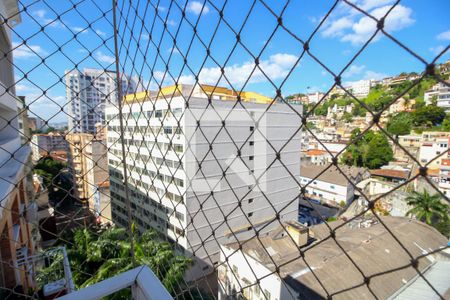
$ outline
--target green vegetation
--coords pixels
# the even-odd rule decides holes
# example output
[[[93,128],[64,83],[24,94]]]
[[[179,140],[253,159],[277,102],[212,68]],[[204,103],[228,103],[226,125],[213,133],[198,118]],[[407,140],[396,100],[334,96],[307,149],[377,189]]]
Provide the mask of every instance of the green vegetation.
[[[393,152],[386,136],[382,133],[376,133],[370,130],[363,135],[358,141],[356,137],[360,134],[360,130],[356,129],[352,134],[350,146],[347,149],[343,154],[342,163],[360,167],[366,167],[370,169],[376,169],[386,164],[393,159]]]
[[[443,234],[447,237],[449,237],[450,233],[449,206],[441,201],[441,196],[438,194],[431,195],[425,190],[421,193],[414,191],[412,193],[406,200],[409,206],[410,205],[414,207],[407,212],[407,216],[415,215],[417,219],[429,225],[433,226]]]
[[[387,131],[392,134],[396,136],[409,134],[412,128],[413,120],[413,119],[410,113],[405,112],[401,112],[391,117],[387,124]]]
[[[133,265],[131,254],[131,245],[129,236],[124,228],[113,227],[108,229],[103,229],[96,232],[87,228],[75,230],[72,236],[71,245],[67,250],[71,266],[74,283],[79,289],[93,284],[127,271],[139,265],[147,265],[161,281],[170,293],[174,295],[187,287],[183,284],[183,277],[186,271],[192,264],[192,260],[180,255],[176,255],[171,244],[160,240],[156,232],[150,230],[141,235],[133,230],[134,238],[134,251],[137,265]],[[61,269],[61,263],[62,257],[56,257],[49,267],[41,271],[38,275],[38,283],[41,285],[53,280],[62,278]],[[110,299],[130,299],[130,289],[125,289],[111,296]]]
[[[46,130],[38,129],[31,132],[33,134],[47,134],[51,132],[55,132],[56,130],[56,129],[52,127],[48,127]]]
[[[70,176],[67,172],[63,172],[63,169],[67,168],[67,164],[57,161],[52,158],[47,156],[40,159],[34,168],[34,173],[42,176],[44,185],[47,187],[48,191],[49,201],[54,205],[58,204],[63,205],[68,205],[73,202],[70,193],[73,183]]]
[[[413,116],[413,124],[417,127],[430,127],[438,125],[442,123],[446,116],[445,110],[442,108],[435,105],[429,105],[418,108],[414,111]]]

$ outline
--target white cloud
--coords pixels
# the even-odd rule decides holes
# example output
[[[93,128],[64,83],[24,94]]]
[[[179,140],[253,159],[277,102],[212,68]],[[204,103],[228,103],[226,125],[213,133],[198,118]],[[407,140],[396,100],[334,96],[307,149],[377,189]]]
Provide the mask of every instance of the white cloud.
[[[39,9],[32,12],[32,13],[40,23],[43,26],[55,27],[64,28],[65,26],[59,21],[51,18],[47,18],[46,15],[47,15],[47,11],[44,9]]]
[[[446,31],[441,33],[436,36],[437,39],[440,40],[450,40],[450,30],[448,30]]]
[[[435,47],[430,47],[429,49],[434,55],[438,55],[446,48],[443,45],[439,45]]]
[[[361,72],[365,69],[365,65],[359,65],[361,66],[356,65],[352,65],[344,72],[343,77],[345,78],[349,78],[354,76],[355,75],[361,74]]]
[[[71,27],[72,31],[74,31],[76,33],[84,34],[88,32],[88,29],[82,27],[74,26],[75,27]]]
[[[376,30],[376,22],[372,19],[366,16],[364,16],[354,23],[352,27],[352,32],[346,34],[342,37],[341,41],[348,41],[355,45],[361,44],[367,41],[370,37]],[[390,33],[400,30],[409,26],[415,23],[411,16],[412,12],[410,8],[401,5],[397,5],[388,15],[385,20],[384,30]],[[386,15],[386,14],[392,6],[386,6],[375,9],[371,13],[375,18],[379,19]]]
[[[163,12],[167,10],[167,7],[159,5],[158,8],[157,6],[158,11]]]
[[[43,57],[43,56],[47,55],[47,53],[41,46],[37,45],[19,45],[18,43],[14,42],[12,44],[12,48],[14,49],[13,54],[14,58],[20,59],[35,58]]]
[[[97,51],[95,55],[96,59],[100,61],[101,62],[109,64],[113,64],[115,62],[115,58],[112,56],[107,55],[100,51]]]
[[[203,5],[203,3],[198,1],[189,1],[188,5],[187,6],[187,11],[192,13],[198,15],[201,13],[206,14],[210,11],[209,7],[205,4],[204,8]],[[203,7],[203,12],[202,10]]]
[[[367,11],[372,9],[390,4],[391,4],[395,1],[391,0],[364,0],[360,1],[355,1],[354,4],[355,4],[360,8],[363,10]]]
[[[344,29],[350,28],[353,26],[353,22],[350,18],[346,17],[341,17],[343,18],[338,19],[333,22],[323,31],[322,32],[322,36],[327,37],[329,37],[342,36],[343,34]]]
[[[344,86],[350,86],[362,80],[380,80],[390,76],[386,74],[369,70],[366,70],[362,76],[357,80],[353,81],[348,81],[343,83]]]
[[[249,83],[267,82],[267,79],[258,67],[252,72],[255,67],[255,63],[252,61],[248,61],[241,64],[237,64],[230,66],[224,67],[224,75],[232,85],[237,86],[244,84],[250,76]],[[270,56],[267,60],[261,60],[259,65],[262,70],[271,80],[275,80],[285,78],[299,57],[294,55],[282,53],[278,53]],[[219,85],[228,85],[227,81],[223,78],[220,67],[213,67],[209,68],[203,68],[199,75],[199,82],[203,84],[209,84],[213,85],[217,84],[220,78]],[[179,79],[179,83],[191,84],[195,83],[195,79],[193,75],[181,75]],[[157,71],[153,73],[155,78],[159,83],[162,79],[162,75],[165,72]],[[173,83],[167,75],[162,85],[166,85],[173,84]]]
[[[39,10],[32,11],[34,12],[32,14],[37,17],[40,18],[44,18],[47,12],[43,9],[39,9]]]
[[[170,18],[167,22],[168,25],[172,26],[176,26],[177,24],[177,22],[171,19]]]
[[[339,37],[342,42],[349,42],[354,45],[358,45],[365,42],[375,33],[377,24],[374,20],[366,16],[361,17],[361,13],[356,13],[356,10],[352,8],[346,8],[341,16],[327,23],[321,33],[323,37]],[[403,29],[413,24],[415,21],[412,17],[412,9],[402,5],[397,5],[390,11],[385,20],[384,30],[390,33]],[[376,18],[380,19],[385,16],[387,12],[391,9],[392,5],[379,6],[393,1],[386,0],[377,1],[373,0],[363,1],[355,2],[358,6],[366,10],[373,9],[368,13]],[[382,34],[379,34],[374,40],[380,39],[381,35]]]
[[[168,53],[170,54],[173,50],[173,55],[178,54],[180,53],[178,49],[174,46],[171,47],[170,46],[167,50],[167,54]]]
[[[105,37],[106,35],[106,33],[101,30],[98,29],[94,31],[100,36]]]
[[[43,91],[34,86],[30,85],[26,83],[20,83],[15,86],[16,88],[16,93],[21,96],[25,96],[26,103],[30,105],[31,116],[36,115],[40,117],[45,119],[54,114],[57,113],[61,106],[63,106],[66,102],[66,97],[61,95],[56,95],[50,92],[43,96]]]
[[[384,78],[389,77],[387,74],[373,71],[367,70],[364,75],[363,78],[365,80],[380,80]]]

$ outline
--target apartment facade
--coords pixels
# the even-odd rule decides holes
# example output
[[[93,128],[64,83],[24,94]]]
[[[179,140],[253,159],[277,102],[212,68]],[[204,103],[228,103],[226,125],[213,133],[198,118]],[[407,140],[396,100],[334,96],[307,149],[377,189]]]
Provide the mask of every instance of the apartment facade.
[[[33,161],[37,161],[43,156],[49,155],[51,153],[57,151],[68,151],[68,144],[63,134],[51,132],[47,134],[33,134],[31,144],[32,149],[32,153]]]
[[[424,97],[424,99],[427,105],[431,104],[435,101],[437,106],[442,107],[447,113],[450,112],[450,88],[446,85],[440,82],[435,85],[429,90],[425,92]],[[450,80],[446,80],[447,84],[450,84]]]
[[[352,82],[349,88],[354,96],[358,98],[365,98],[369,94],[371,87],[371,80],[359,80],[361,81]]]
[[[30,170],[30,158],[31,150],[29,144],[21,140],[21,133],[20,123],[24,124],[23,116],[18,109],[18,100],[15,94],[13,67],[11,63],[13,59],[11,49],[11,27],[21,22],[17,1],[0,1],[0,16],[8,19],[8,24],[0,23],[0,114],[3,118],[0,118],[0,286],[6,288],[0,290],[0,298],[8,298],[7,290],[20,290],[25,291],[34,285],[33,276],[33,266],[28,264],[27,258],[35,253],[37,242],[37,236],[33,234],[34,228],[31,211],[28,218],[24,214],[33,208],[33,195],[32,176]],[[14,154],[13,159],[10,154]]]
[[[90,210],[95,216],[98,222],[106,223],[111,221],[111,215],[109,201],[109,186],[107,156],[106,140],[100,139],[95,135],[84,133],[75,133],[71,134],[67,134],[66,138],[69,145],[69,152],[68,159],[70,168],[74,178],[75,192],[74,197],[89,206]]]
[[[326,203],[333,206],[337,206],[343,203],[347,205],[353,201],[355,193],[355,185],[364,179],[370,177],[370,173],[366,169],[357,167],[339,166],[340,170],[333,166],[329,167],[329,164],[323,166],[302,164],[300,177],[302,185],[306,185],[306,197],[315,200]]]
[[[236,95],[224,88],[215,89],[209,86],[180,85],[161,90],[158,94],[143,93],[126,97],[122,113],[125,125],[124,136],[128,174],[129,191],[135,224],[142,230],[154,228],[179,245],[183,249],[201,259],[190,273],[191,278],[212,270],[211,266],[219,260],[219,247],[217,241],[233,241],[235,234],[247,238],[254,234],[253,229],[258,229],[275,216],[274,208],[278,211],[285,206],[281,216],[283,220],[296,219],[298,208],[298,186],[286,169],[297,178],[300,170],[300,134],[296,132],[301,118],[285,104],[274,103],[257,127],[265,133],[260,135],[253,120],[263,113],[271,99],[254,93],[241,93],[241,103],[245,108],[233,107],[236,103]],[[122,146],[120,142],[120,128],[117,108],[111,106],[106,109],[108,124],[108,140],[112,213],[114,223],[127,226],[127,210],[123,185]],[[286,144],[279,155],[286,167],[276,162],[264,173],[265,167],[278,156],[271,150],[267,139],[276,147]],[[226,114],[227,132],[221,130]],[[260,173],[259,186],[255,187],[255,177]],[[170,108],[164,98],[170,97]],[[209,143],[215,136],[214,145]],[[210,150],[212,146],[214,150],[214,157]],[[197,128],[200,122],[202,131]]]
[[[70,117],[68,123],[68,130],[72,133],[90,133],[94,135],[97,123],[104,123],[104,112],[106,104],[115,103],[118,101],[116,72],[106,70],[90,69],[86,68],[82,72],[77,70],[66,71],[65,75],[66,81],[66,97],[68,105],[68,109]],[[122,86],[124,93],[131,93],[136,91],[136,85],[135,80],[126,75],[122,77]]]

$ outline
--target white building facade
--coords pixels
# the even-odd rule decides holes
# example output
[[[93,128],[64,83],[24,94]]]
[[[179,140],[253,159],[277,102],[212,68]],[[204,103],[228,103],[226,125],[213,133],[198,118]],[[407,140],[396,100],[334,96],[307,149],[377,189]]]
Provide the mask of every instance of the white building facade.
[[[429,105],[434,101],[436,101],[436,105],[440,107],[444,108],[447,113],[450,112],[450,87],[440,82],[439,83],[435,85],[429,90],[424,94],[424,99],[427,105]],[[450,82],[448,79],[447,83],[450,84]]]
[[[428,164],[427,167],[431,169],[438,169],[441,163],[441,158],[447,158],[447,155],[440,155],[445,151],[449,150],[449,138],[440,138],[433,142],[423,142],[419,150],[419,162],[423,164]]]
[[[358,98],[365,98],[369,94],[371,86],[371,80],[359,80],[361,81],[352,82],[350,86],[348,87],[350,88],[353,95]]]
[[[69,132],[74,133],[95,133],[95,124],[100,123],[104,124],[104,114],[105,106],[111,103],[116,104],[118,100],[116,72],[107,70],[89,69],[84,69],[83,72],[76,70],[70,71],[66,71],[65,75],[66,81],[66,97],[68,105],[68,112],[70,116],[68,123]],[[122,90],[124,94],[132,93],[136,91],[136,84],[134,80],[127,76],[122,76]]]
[[[51,133],[47,134],[33,134],[31,144],[32,152],[32,156],[34,161],[38,160],[44,155],[53,151],[68,151],[68,145],[64,135],[57,133]]]
[[[170,105],[163,99],[146,100],[124,105],[123,116],[126,126],[124,134],[131,201],[135,223],[139,229],[154,228],[179,245],[181,250],[194,254],[200,260],[187,276],[193,278],[213,270],[212,265],[219,260],[219,244],[235,241],[234,234],[246,238],[255,234],[254,229],[260,228],[276,215],[274,209],[281,212],[280,219],[285,220],[296,219],[298,210],[298,186],[291,174],[298,178],[300,170],[300,133],[296,133],[300,123],[300,117],[285,104],[275,103],[268,112],[264,112],[268,105],[242,101],[244,108],[234,107],[235,101],[229,100],[229,96],[212,95],[213,100],[209,106],[206,95],[199,90],[198,86],[182,86],[182,96],[178,94],[170,98]],[[118,132],[120,132],[117,108],[110,106],[105,111],[109,122],[108,140],[112,212],[113,223],[126,226],[127,219],[123,181],[123,171],[121,163],[122,151]],[[279,155],[284,167],[277,161],[277,155],[271,148],[267,140],[276,148],[286,144]],[[254,120],[264,114],[256,128]],[[187,105],[185,100],[192,92]],[[227,130],[222,129],[225,121]]]

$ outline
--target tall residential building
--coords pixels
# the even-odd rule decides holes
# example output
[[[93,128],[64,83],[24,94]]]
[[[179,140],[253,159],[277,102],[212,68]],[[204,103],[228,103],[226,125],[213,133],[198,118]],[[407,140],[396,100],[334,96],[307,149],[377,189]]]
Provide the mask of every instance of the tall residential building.
[[[300,135],[298,129],[301,123],[301,111],[295,112],[285,104],[275,103],[268,109],[271,99],[252,92],[241,92],[241,103],[236,105],[237,95],[230,90],[203,85],[180,85],[164,88],[159,93],[145,92],[125,96],[122,114],[125,126],[123,136],[125,143],[129,193],[135,226],[142,231],[152,227],[177,244],[186,255],[195,254],[199,262],[190,270],[188,277],[193,278],[212,271],[212,265],[219,260],[219,244],[249,238],[255,234],[255,230],[270,230],[278,221],[266,224],[273,220],[279,211],[281,220],[296,220],[298,213],[299,186],[294,178],[299,179],[300,167]],[[118,107],[108,105],[106,112],[108,123],[108,139],[112,216],[115,224],[127,226],[128,222],[123,170]],[[281,150],[278,156],[273,148]],[[224,123],[228,124],[224,131]]]
[[[95,123],[104,123],[104,113],[105,105],[112,103],[117,103],[118,99],[116,77],[116,72],[107,70],[89,69],[84,69],[83,72],[76,70],[70,71],[66,71],[65,75],[66,81],[66,98],[69,105],[69,115],[68,128],[70,133],[95,133]],[[136,83],[130,76],[122,76],[122,87],[124,93],[131,93],[136,92]]]
[[[8,290],[17,290],[26,293],[27,289],[34,286],[33,275],[33,266],[27,263],[27,257],[34,255],[37,244],[36,236],[31,233],[37,229],[33,226],[32,213],[26,214],[33,206],[33,185],[30,162],[31,149],[27,142],[21,140],[21,129],[19,123],[24,122],[18,109],[18,100],[15,94],[13,67],[11,63],[13,59],[11,49],[11,27],[21,22],[17,1],[10,1],[0,1],[0,54],[0,183],[0,287],[0,298],[5,299],[9,297]],[[7,23],[2,22],[7,19]]]
[[[100,139],[96,136],[85,133],[73,133],[66,136],[69,146],[69,164],[73,173],[74,183],[76,188],[74,196],[89,205],[91,212],[96,216],[98,221],[104,223],[111,221],[111,209],[109,195],[109,180],[107,156],[106,140]]]
[[[53,132],[46,134],[34,134],[31,141],[33,161],[38,161],[41,157],[52,153],[56,151],[68,151],[68,144],[65,138],[65,136],[59,133],[54,133]]]

